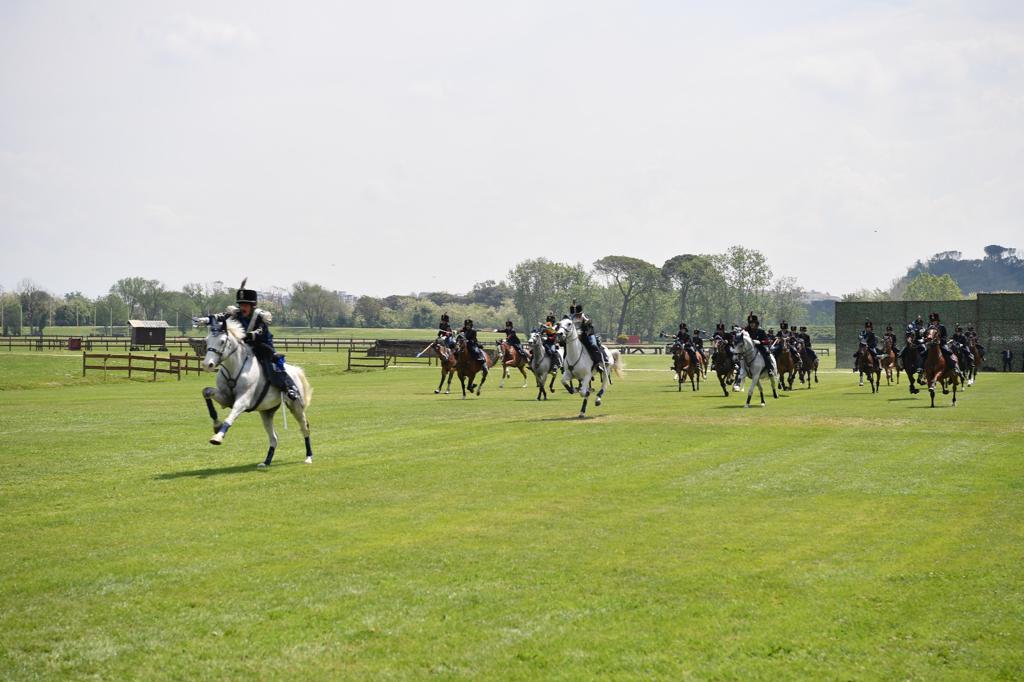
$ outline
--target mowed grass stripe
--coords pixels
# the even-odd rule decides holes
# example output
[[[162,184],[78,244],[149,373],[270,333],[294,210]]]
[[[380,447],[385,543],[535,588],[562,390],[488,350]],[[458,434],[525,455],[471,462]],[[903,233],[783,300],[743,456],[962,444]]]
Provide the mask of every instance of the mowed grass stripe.
[[[620,676],[766,678],[819,677],[1019,678],[1022,670],[1024,481],[1019,457],[1024,441],[1019,422],[1020,375],[984,375],[956,408],[922,409],[928,394],[911,401],[903,384],[872,396],[849,372],[823,375],[823,383],[746,411],[738,395],[722,398],[716,382],[677,394],[670,372],[627,372],[588,421],[576,421],[579,401],[559,389],[548,403],[534,402],[535,388],[498,388],[493,374],[480,397],[433,396],[437,370],[346,373],[308,353],[294,358],[308,369],[316,391],[311,413],[317,464],[303,466],[301,436],[293,423],[283,431],[274,468],[263,474],[253,468],[265,452],[265,435],[256,415],[243,416],[220,449],[205,444],[210,425],[198,393],[209,378],[151,382],[120,381],[0,391],[4,476],[0,481],[0,584],[0,671],[4,676],[207,677],[538,677]],[[25,382],[41,366],[58,380],[63,361],[0,356],[0,384]],[[664,357],[628,359],[634,368],[661,370]]]

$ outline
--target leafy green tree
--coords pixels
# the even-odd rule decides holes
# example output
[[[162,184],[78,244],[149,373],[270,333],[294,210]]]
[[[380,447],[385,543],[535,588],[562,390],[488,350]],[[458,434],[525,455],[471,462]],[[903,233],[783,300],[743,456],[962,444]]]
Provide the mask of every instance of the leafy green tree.
[[[776,324],[786,319],[791,324],[800,321],[804,321],[807,316],[807,308],[803,301],[804,289],[797,284],[796,278],[789,276],[784,276],[776,279],[772,284],[768,293],[768,306],[766,310],[774,317]]]
[[[874,289],[868,289],[864,288],[842,295],[841,302],[861,302],[884,301],[891,300],[890,294],[886,291],[878,288]]]
[[[748,311],[762,309],[765,301],[765,292],[772,280],[773,273],[764,254],[756,250],[734,245],[728,249],[726,253],[712,256],[712,261],[730,290],[731,303],[728,307],[727,315],[734,319],[745,319]]]
[[[545,258],[540,258],[523,261],[508,272],[509,284],[513,292],[512,298],[523,328],[529,328],[543,320],[549,311],[565,311],[571,298],[583,299],[591,287],[592,280],[581,264],[571,265],[551,261]]]
[[[338,296],[321,285],[304,281],[300,281],[292,285],[291,307],[300,312],[309,328],[318,327],[323,327],[336,312],[338,305]]]
[[[717,280],[718,276],[711,258],[702,255],[685,254],[672,257],[665,262],[661,269],[662,276],[675,287],[678,297],[679,321],[687,320],[690,312],[689,305],[691,294],[709,286]]]
[[[23,279],[17,287],[18,296],[25,325],[29,326],[29,333],[41,335],[48,324],[52,310],[53,297],[30,279]]]
[[[369,296],[361,296],[355,303],[354,313],[360,325],[364,327],[381,327],[384,320],[384,313],[385,307],[381,299]]]
[[[618,290],[621,297],[621,304],[619,308],[617,328],[615,332],[616,336],[623,333],[629,309],[635,298],[646,294],[659,284],[660,272],[656,266],[640,259],[626,256],[619,256],[611,255],[600,259],[594,263],[594,270],[597,275],[607,278]]]
[[[924,301],[955,300],[963,300],[963,294],[955,280],[948,274],[938,276],[925,272],[919,274],[908,284],[905,294],[905,300]]]

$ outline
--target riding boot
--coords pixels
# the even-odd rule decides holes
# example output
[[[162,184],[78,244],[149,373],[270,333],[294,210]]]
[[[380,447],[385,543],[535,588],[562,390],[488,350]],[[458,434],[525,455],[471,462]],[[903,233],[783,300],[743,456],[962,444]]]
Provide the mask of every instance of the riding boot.
[[[287,399],[293,401],[299,399],[299,394],[298,389],[291,377],[287,372],[281,362],[275,362],[272,366],[272,370],[271,383],[281,390],[285,392]]]

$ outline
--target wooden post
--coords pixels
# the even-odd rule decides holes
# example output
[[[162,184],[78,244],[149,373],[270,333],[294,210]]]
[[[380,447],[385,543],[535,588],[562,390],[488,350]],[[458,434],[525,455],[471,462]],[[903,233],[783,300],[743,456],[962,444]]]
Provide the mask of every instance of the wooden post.
[[[156,382],[157,376],[157,356],[154,354],[152,359],[153,363],[153,376],[152,381]]]
[[[82,372],[82,376],[85,377],[86,375],[86,353],[87,352],[83,351]]]
[[[133,364],[133,357],[129,352],[128,359],[128,374],[129,378],[131,378],[133,367],[132,362]]]

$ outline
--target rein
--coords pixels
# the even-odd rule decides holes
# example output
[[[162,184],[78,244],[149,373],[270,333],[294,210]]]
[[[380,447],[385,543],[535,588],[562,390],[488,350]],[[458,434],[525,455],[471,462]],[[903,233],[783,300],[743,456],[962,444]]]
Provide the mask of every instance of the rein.
[[[570,322],[566,329],[567,342],[570,338],[568,335],[569,328],[571,328],[573,332],[572,340],[578,341],[579,345],[579,352],[575,361],[570,361],[568,352],[569,348],[569,343],[566,344],[566,365],[572,374],[574,371],[575,366],[578,365],[583,356],[584,348],[574,324]]]
[[[234,393],[237,382],[253,357],[250,353],[244,360],[235,376],[232,378],[230,374],[222,364],[224,360],[239,351],[240,346],[236,340],[232,339],[234,344],[230,352],[226,353],[221,350],[209,350],[219,356],[218,362],[220,375],[224,377],[232,393]],[[225,342],[230,338],[229,334],[224,332]]]

